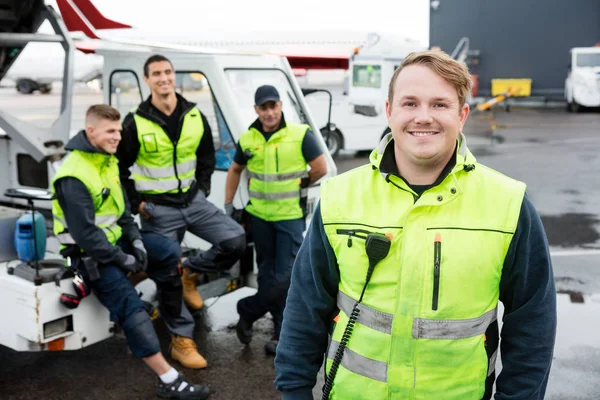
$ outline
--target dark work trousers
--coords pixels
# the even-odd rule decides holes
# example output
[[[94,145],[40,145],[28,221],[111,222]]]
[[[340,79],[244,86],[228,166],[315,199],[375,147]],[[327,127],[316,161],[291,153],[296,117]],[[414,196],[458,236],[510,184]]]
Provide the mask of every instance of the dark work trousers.
[[[86,280],[101,303],[109,310],[111,320],[121,326],[133,355],[139,358],[149,357],[160,352],[160,344],[153,325],[141,299],[127,276],[127,271],[114,264],[99,264],[98,269],[100,278],[90,283],[86,268],[79,268],[82,277]],[[130,244],[123,241],[117,244],[127,253],[132,254]]]
[[[157,233],[180,243],[183,239],[185,232],[188,231],[213,245],[209,250],[186,260],[184,266],[204,271],[227,270],[245,253],[245,233],[242,226],[226,215],[206,198],[203,192],[200,190],[190,205],[184,208],[173,207],[148,203],[147,210],[152,217],[148,220],[141,218],[142,231]]]
[[[170,333],[176,335],[192,338],[195,324],[193,317],[183,302],[183,289],[178,267],[181,256],[181,249],[178,241],[170,239],[162,235],[151,232],[142,232],[142,239],[148,254],[148,266],[147,271],[149,278],[155,282],[157,287],[157,296],[160,312]]]
[[[112,321],[116,322],[123,328],[133,355],[137,357],[144,357],[157,353],[160,349],[152,323],[137,292],[127,277],[128,272],[116,265],[111,264],[105,265],[100,264],[98,268],[100,275],[100,279],[90,284],[92,289],[103,305],[109,309]],[[178,269],[178,261],[181,255],[179,244],[158,234],[142,232],[142,239],[148,254],[148,261],[147,274],[156,284],[160,312],[168,329],[171,334],[193,338],[194,320],[188,309],[184,306],[182,296],[182,285]],[[130,244],[122,239],[118,244],[126,253],[133,254]],[[81,272],[84,279],[90,281],[84,268]]]
[[[303,239],[303,234],[306,225],[304,218],[292,220],[269,222],[251,215],[251,228],[258,265],[258,290],[255,295],[241,299],[237,305],[238,312],[242,318],[248,322],[252,323],[262,317],[266,312],[270,312],[274,321],[274,338],[279,338],[287,294],[289,288],[292,269],[295,258]]]

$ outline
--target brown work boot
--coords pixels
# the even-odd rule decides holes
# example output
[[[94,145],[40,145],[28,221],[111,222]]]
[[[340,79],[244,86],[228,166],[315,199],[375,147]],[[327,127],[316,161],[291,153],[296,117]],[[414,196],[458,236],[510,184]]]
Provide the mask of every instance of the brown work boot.
[[[207,367],[207,361],[198,352],[195,342],[190,338],[180,336],[172,335],[171,347],[170,352],[172,358],[182,364],[184,367],[192,369],[201,369]]]
[[[182,270],[182,274],[181,278],[183,287],[183,299],[190,309],[195,310],[200,310],[203,306],[203,300],[198,291],[197,290],[197,283],[198,273],[191,273],[190,269],[184,267]]]

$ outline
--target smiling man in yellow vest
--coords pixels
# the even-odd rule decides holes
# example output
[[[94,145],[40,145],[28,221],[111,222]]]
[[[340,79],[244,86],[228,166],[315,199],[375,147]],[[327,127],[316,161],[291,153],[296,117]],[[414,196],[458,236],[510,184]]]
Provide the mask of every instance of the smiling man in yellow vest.
[[[321,186],[321,201],[295,263],[276,360],[276,385],[286,399],[313,399],[311,391],[325,354],[327,379],[323,389],[323,399],[436,399],[469,400],[491,399],[498,353],[502,355],[502,370],[497,379],[495,399],[543,400],[551,366],[556,329],[556,295],[547,241],[540,218],[525,194],[525,185],[477,163],[461,132],[470,110],[465,100],[472,84],[467,68],[439,50],[410,54],[392,76],[386,107],[390,132],[372,153],[369,164],[328,180]],[[497,310],[499,300],[505,305],[500,347]]]
[[[247,167],[249,179],[248,186],[250,200],[246,208],[251,217],[250,225],[258,262],[258,292],[253,296],[241,299],[236,306],[241,317],[235,329],[241,342],[247,344],[252,340],[252,324],[267,312],[271,313],[274,323],[274,335],[265,346],[266,353],[274,354],[277,346],[293,261],[301,242],[305,226],[305,207],[307,187],[326,174],[327,168],[325,159],[314,135],[307,125],[287,123],[282,112],[282,106],[277,89],[269,84],[257,88],[255,95],[255,108],[258,118],[240,138],[235,155],[227,176],[225,199],[225,211],[230,215],[234,214],[232,202],[240,181],[241,172]]]
[[[144,80],[151,90],[151,96],[125,117],[123,124],[123,139],[117,150],[121,179],[131,201],[132,212],[141,214],[142,231],[152,232],[162,239],[146,245],[150,247],[162,247],[173,240],[180,243],[187,231],[214,245],[211,249],[184,261],[183,288],[180,281],[178,294],[175,285],[169,296],[172,302],[181,302],[182,295],[188,306],[194,309],[200,309],[204,303],[196,289],[196,274],[191,273],[190,268],[213,272],[228,269],[241,257],[245,249],[245,234],[243,228],[227,216],[208,200],[211,178],[215,168],[215,152],[211,130],[206,118],[197,107],[175,92],[175,71],[170,61],[162,55],[152,55],[144,64]],[[194,320],[185,305],[176,310],[169,328],[172,338],[171,356],[189,368],[205,368],[208,362],[197,352],[193,337]],[[165,271],[178,271],[178,257],[169,257],[161,262]],[[168,248],[180,256],[180,249]]]
[[[53,188],[56,194],[52,207],[56,237],[63,246],[78,246],[70,250],[82,251],[82,257],[90,258],[79,271],[99,300],[110,312],[111,319],[122,327],[133,355],[143,360],[159,377],[157,393],[160,397],[175,399],[206,399],[209,393],[207,386],[194,385],[168,364],[161,352],[159,341],[151,320],[137,292],[127,276],[143,270],[155,281],[160,291],[170,291],[170,278],[162,272],[160,267],[165,247],[147,248],[144,243],[152,242],[156,234],[150,233],[141,234],[128,208],[128,202],[120,183],[117,160],[114,154],[121,139],[121,127],[119,111],[107,105],[94,105],[88,109],[85,120],[86,128],[71,139],[65,148],[70,152],[59,168],[53,180]]]

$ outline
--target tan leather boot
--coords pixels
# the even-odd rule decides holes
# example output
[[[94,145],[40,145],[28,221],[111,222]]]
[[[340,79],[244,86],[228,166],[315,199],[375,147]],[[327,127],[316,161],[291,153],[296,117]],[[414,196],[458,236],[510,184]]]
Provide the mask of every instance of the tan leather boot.
[[[192,369],[201,369],[207,367],[207,361],[198,352],[195,342],[190,338],[180,336],[172,335],[171,346],[171,358],[177,361],[185,367]]]
[[[203,300],[202,298],[197,290],[197,283],[198,273],[191,273],[190,268],[183,268],[181,277],[183,288],[183,299],[190,309],[195,310],[200,310],[203,306]]]

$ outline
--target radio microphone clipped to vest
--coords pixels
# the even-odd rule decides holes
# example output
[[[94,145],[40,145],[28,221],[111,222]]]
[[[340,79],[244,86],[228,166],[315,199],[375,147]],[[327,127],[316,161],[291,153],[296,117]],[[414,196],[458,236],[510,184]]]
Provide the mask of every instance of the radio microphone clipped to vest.
[[[358,319],[360,311],[358,307],[362,300],[369,282],[373,273],[375,266],[388,255],[391,245],[391,239],[385,235],[377,233],[368,233],[365,244],[365,250],[369,260],[369,266],[363,288],[359,299],[355,304],[351,313],[338,347],[323,389],[323,395],[322,400],[328,400],[336,374],[342,359],[344,350],[346,348],[352,333],[353,328]]]

